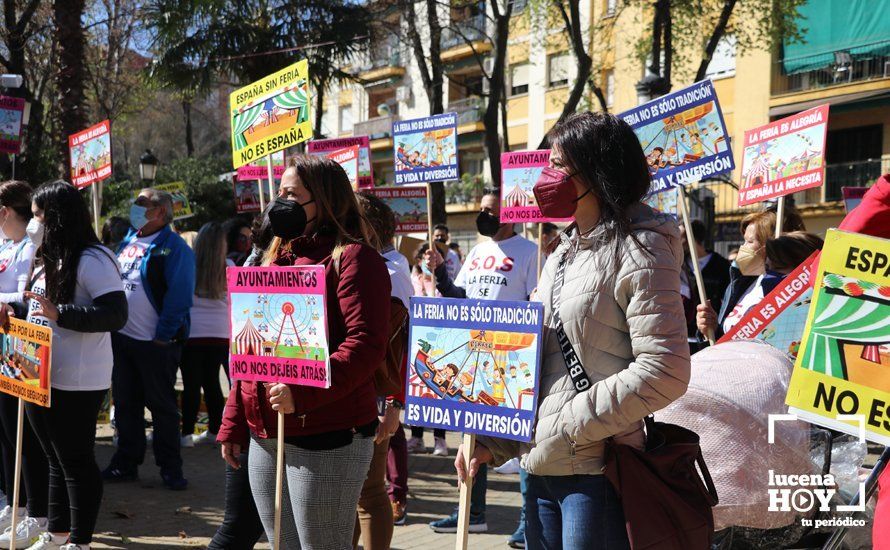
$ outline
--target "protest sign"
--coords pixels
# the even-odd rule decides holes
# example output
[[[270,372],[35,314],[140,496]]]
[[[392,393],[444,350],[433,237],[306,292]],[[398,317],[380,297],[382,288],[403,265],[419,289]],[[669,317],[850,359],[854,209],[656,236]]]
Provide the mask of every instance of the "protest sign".
[[[344,170],[349,180],[352,185],[353,189],[357,189],[359,153],[359,146],[353,146],[327,153],[327,158],[336,161]]]
[[[824,180],[824,155],[829,109],[829,105],[823,105],[745,132],[745,148],[742,161],[742,174],[739,192],[739,206],[744,206],[768,199],[775,198],[822,185]]]
[[[500,218],[502,223],[521,223],[558,222],[569,221],[573,218],[552,218],[543,216],[538,206],[533,192],[533,188],[543,170],[549,163],[550,150],[511,152],[501,154],[501,164],[502,174]]]
[[[374,187],[373,168],[370,159],[370,141],[368,136],[358,136],[354,137],[349,137],[324,140],[314,140],[309,142],[307,150],[308,154],[325,154],[349,147],[358,146],[357,184],[360,189]]]
[[[233,183],[233,189],[236,213],[261,212],[261,207],[260,200],[261,182],[257,180],[238,181],[236,179]]]
[[[491,301],[412,297],[410,305],[410,343],[407,383],[406,422],[412,425],[437,428],[524,441],[530,440],[534,423],[538,391],[543,310],[541,303],[525,302]]]
[[[230,374],[232,379],[304,385],[325,388],[330,387],[330,371],[326,327],[325,277],[323,265],[291,267],[262,267],[228,268],[227,273],[231,325]]]
[[[651,192],[659,192],[677,186],[695,182],[734,169],[734,162],[723,117],[712,82],[705,80],[666,95],[618,115],[633,128],[645,153],[652,181]]]
[[[243,166],[237,167],[237,181],[258,180],[263,180],[267,178],[268,172],[266,161],[258,161],[260,162],[249,163]],[[286,168],[284,151],[280,151],[272,154],[273,172],[274,178],[280,180]]]
[[[393,122],[393,130],[395,185],[406,185],[439,181],[449,181],[459,179],[457,143],[457,113],[447,113],[429,117]]]
[[[678,197],[677,193],[671,192],[660,192],[656,193],[652,193],[643,198],[643,202],[659,212],[673,216],[675,218],[679,218],[678,207]]]
[[[427,204],[427,187],[417,187],[383,188],[375,188],[370,191],[390,207],[396,217],[396,233],[401,234],[417,232],[427,232],[429,228]]]
[[[78,189],[82,189],[112,176],[110,123],[108,119],[80,132],[68,136],[70,157],[71,175],[71,181]]]
[[[841,188],[846,213],[848,213],[858,206],[869,188],[867,187],[849,187],[845,186]]]
[[[0,96],[0,153],[17,154],[21,151],[24,112],[26,103],[23,98]]]
[[[38,405],[46,407],[50,406],[50,391],[52,329],[36,324],[9,317],[9,327],[0,327],[0,391]]]
[[[230,93],[233,166],[237,168],[307,140],[313,135],[310,117],[308,61],[302,60],[286,68]]]
[[[815,280],[812,302],[807,318],[803,339],[790,382],[786,399],[792,413],[809,422],[855,435],[864,429],[866,439],[890,446],[890,240],[830,229],[827,233]],[[838,415],[853,415],[839,420]]]
[[[194,216],[186,191],[186,186],[185,182],[180,181],[164,184],[153,184],[152,188],[169,193],[172,197],[173,203],[173,213],[174,221],[185,219]],[[134,193],[134,197],[138,197],[141,191],[137,189]]]
[[[814,267],[818,262],[819,252],[815,252],[793,271],[786,276],[784,280],[741,318],[737,324],[717,342],[721,343],[732,340],[761,340],[794,357],[798,354],[812,295],[811,275]]]

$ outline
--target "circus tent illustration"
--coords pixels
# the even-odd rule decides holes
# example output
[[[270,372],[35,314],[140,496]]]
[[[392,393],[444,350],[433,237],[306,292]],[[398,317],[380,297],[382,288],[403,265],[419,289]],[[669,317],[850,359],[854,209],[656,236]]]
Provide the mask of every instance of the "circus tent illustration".
[[[235,337],[232,342],[232,353],[238,355],[254,355],[258,356],[265,355],[274,355],[270,346],[264,346],[264,339],[260,333],[254,326],[250,319],[248,318],[243,328]]]
[[[748,188],[762,184],[770,179],[770,167],[767,159],[763,152],[761,152],[749,169],[745,175],[745,187]]]
[[[509,207],[521,207],[530,206],[532,201],[531,201],[529,196],[519,185],[515,185],[511,191],[504,196],[504,206]]]
[[[880,347],[890,341],[890,287],[835,274],[826,274],[823,279],[823,294],[818,298],[810,332],[810,341],[804,351],[802,367],[834,377],[853,381],[844,367],[845,361],[841,343],[863,346],[860,358],[872,364],[881,365]]]

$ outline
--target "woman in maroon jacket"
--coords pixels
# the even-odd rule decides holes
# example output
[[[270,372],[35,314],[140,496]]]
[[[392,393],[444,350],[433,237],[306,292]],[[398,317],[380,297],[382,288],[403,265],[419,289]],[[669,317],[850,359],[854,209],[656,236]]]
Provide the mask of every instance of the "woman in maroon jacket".
[[[390,281],[383,258],[369,244],[371,231],[361,212],[344,169],[327,158],[300,156],[292,159],[282,178],[279,195],[268,214],[275,237],[266,254],[264,265],[288,266],[321,264],[325,266],[331,377],[330,389],[240,381],[231,390],[218,440],[222,445],[222,456],[234,469],[240,466],[237,459],[243,446],[249,444],[249,479],[258,512],[270,540],[273,532],[277,411],[285,414],[285,477],[280,548],[351,548],[356,506],[371,458],[377,421],[376,393],[372,375],[384,357],[389,325]]]

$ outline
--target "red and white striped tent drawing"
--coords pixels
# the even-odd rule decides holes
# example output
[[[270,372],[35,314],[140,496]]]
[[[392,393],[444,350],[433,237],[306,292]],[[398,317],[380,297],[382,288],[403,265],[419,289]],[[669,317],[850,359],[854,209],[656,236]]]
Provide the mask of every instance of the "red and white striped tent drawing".
[[[254,326],[250,319],[248,318],[242,330],[237,334],[233,340],[233,353],[237,355],[272,355],[269,353],[264,353],[264,339],[260,333]]]
[[[504,197],[504,205],[507,207],[522,207],[529,206],[530,201],[528,194],[517,185]]]
[[[411,376],[409,379],[408,394],[413,397],[425,397],[423,398],[431,397],[435,398],[437,396],[423,382],[417,372],[411,369]]]

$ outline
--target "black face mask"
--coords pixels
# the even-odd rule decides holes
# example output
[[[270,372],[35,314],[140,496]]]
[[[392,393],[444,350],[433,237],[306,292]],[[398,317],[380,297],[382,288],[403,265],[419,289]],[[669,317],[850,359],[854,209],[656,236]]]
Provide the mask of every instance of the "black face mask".
[[[288,241],[300,236],[303,234],[309,221],[307,218],[304,206],[315,201],[312,200],[302,204],[295,201],[291,201],[281,198],[277,198],[268,213],[271,228],[274,235],[284,240]]]
[[[447,244],[448,238],[446,237],[440,237],[433,239],[437,242],[443,244]]]
[[[477,230],[482,236],[492,237],[497,233],[501,226],[500,221],[498,217],[486,212],[481,212],[477,215],[476,222]]]

